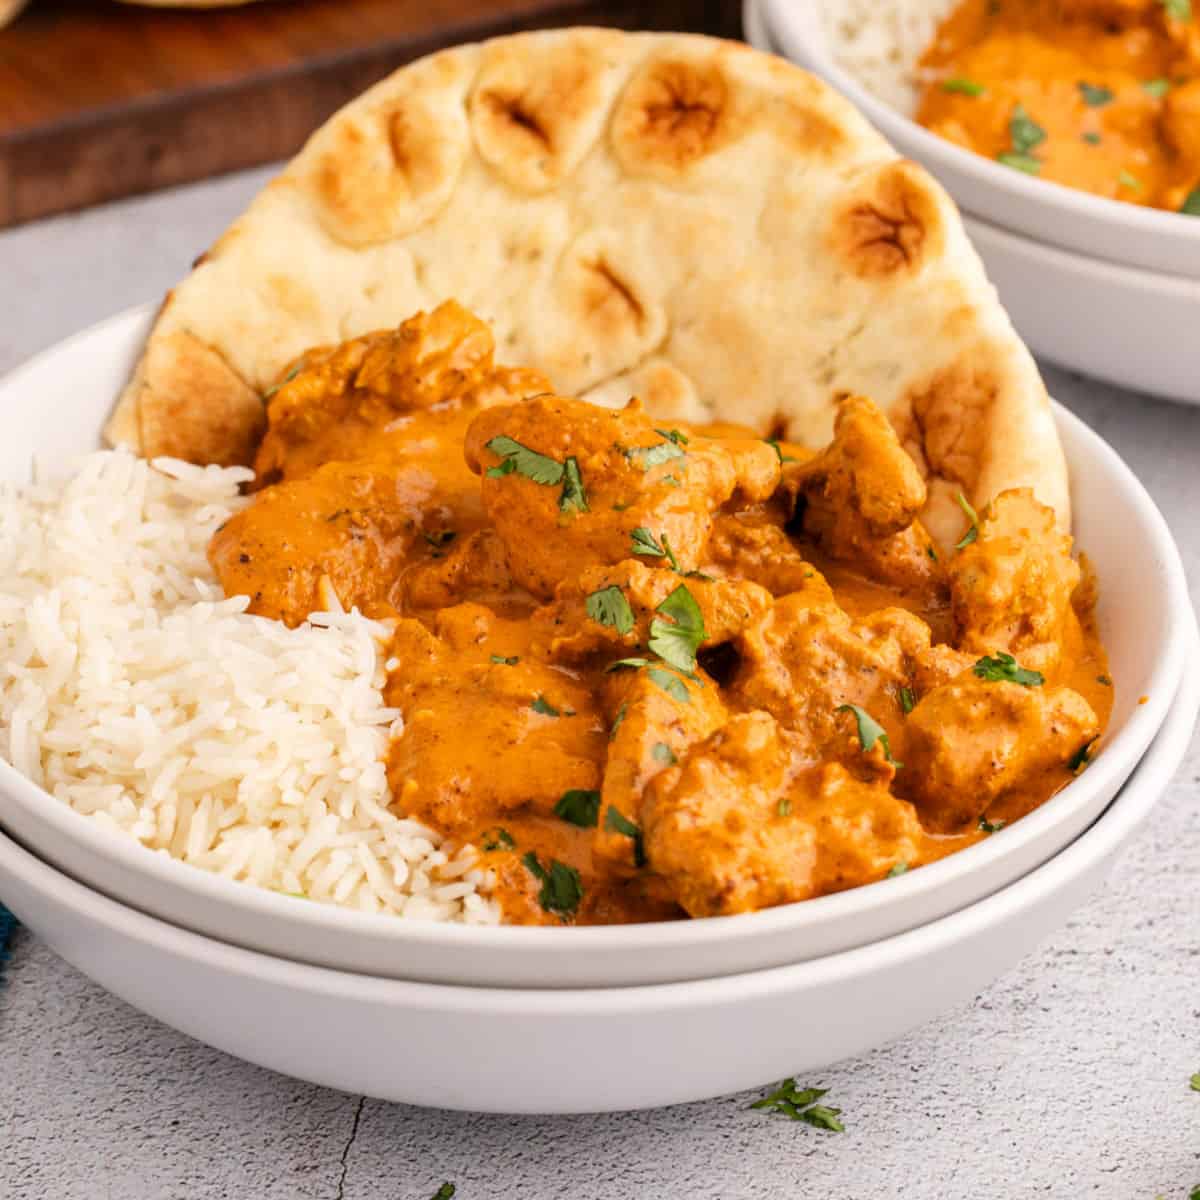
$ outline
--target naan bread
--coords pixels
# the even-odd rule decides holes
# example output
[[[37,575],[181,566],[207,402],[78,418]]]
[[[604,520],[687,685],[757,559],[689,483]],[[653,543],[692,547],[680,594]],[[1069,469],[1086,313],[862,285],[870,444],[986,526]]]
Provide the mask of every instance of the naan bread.
[[[700,37],[573,29],[519,35],[437,53],[397,71],[333,116],[167,297],[141,362],[109,426],[109,436],[144,452],[223,462],[245,461],[262,425],[260,397],[304,349],[391,325],[452,297],[493,323],[500,362],[540,368],[561,392],[619,404],[636,392],[662,418],[739,420],[769,434],[820,447],[831,435],[834,397],[844,391],[867,394],[884,407],[931,486],[926,522],[943,545],[960,537],[959,489],[979,507],[1004,488],[1027,485],[1069,522],[1067,474],[1044,385],[991,288],[948,196],[921,168],[901,159],[849,104],[814,76],[742,45]]]

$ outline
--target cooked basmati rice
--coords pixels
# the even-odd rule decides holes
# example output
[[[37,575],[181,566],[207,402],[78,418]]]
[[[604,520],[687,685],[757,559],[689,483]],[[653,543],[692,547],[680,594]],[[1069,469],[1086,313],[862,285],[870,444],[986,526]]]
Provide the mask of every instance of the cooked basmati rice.
[[[0,485],[0,753],[23,774],[89,819],[127,834],[147,847],[234,880],[360,910],[442,921],[495,923],[500,914],[469,846],[449,859],[436,832],[392,812],[383,756],[400,714],[383,702],[385,626],[351,611],[317,614],[296,630],[246,613],[247,597],[224,598],[204,552],[214,529],[245,504],[237,487],[253,473],[158,459],[151,465],[119,450],[81,458],[66,478]]]
[[[913,115],[925,81],[918,66],[919,59],[932,41],[940,24],[955,6],[957,0],[895,0],[891,3],[882,4],[861,0],[818,0],[818,8],[829,51],[836,63],[853,76],[882,101],[905,115]]]

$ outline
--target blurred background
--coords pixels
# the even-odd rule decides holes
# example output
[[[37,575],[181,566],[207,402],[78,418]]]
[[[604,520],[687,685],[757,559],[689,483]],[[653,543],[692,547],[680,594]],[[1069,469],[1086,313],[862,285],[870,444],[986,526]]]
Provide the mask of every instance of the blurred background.
[[[125,196],[211,176],[289,156],[332,111],[397,66],[446,45],[524,29],[575,24],[699,31],[738,37],[740,4],[735,0],[247,0],[230,4],[216,0],[0,0],[0,228]]]

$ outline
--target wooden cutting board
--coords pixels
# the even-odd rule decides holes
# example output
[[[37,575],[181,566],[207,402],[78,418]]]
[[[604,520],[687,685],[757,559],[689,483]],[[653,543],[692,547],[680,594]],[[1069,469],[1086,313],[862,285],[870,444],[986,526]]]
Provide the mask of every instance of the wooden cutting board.
[[[0,227],[114,198],[188,181],[292,155],[311,131],[341,104],[404,62],[446,45],[521,29],[570,24],[603,24],[627,28],[682,29],[739,36],[738,0],[271,0],[241,8],[186,10],[131,7],[106,0],[32,0],[29,8],[0,35]]]

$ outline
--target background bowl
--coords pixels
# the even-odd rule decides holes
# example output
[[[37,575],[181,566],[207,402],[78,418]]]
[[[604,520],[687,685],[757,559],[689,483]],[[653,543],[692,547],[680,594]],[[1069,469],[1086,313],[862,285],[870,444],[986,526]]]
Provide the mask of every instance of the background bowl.
[[[829,59],[817,4],[775,3],[771,0],[744,0],[744,24],[747,40],[758,49],[781,54],[820,74],[846,94],[901,151],[922,162],[946,186],[965,213],[964,225],[1022,339],[1041,357],[1082,373],[1186,403],[1200,404],[1200,339],[1195,336],[1200,310],[1200,264],[1194,278],[1186,276],[1189,262],[1200,263],[1200,219],[1153,211],[1090,196],[1007,169],[943,140],[889,108]],[[1039,216],[1038,204],[1074,206],[1081,200],[1101,205],[1106,223],[1117,227],[1120,255],[1096,249],[1101,243],[1075,234],[1089,227],[1071,210],[1063,237],[1058,222]],[[1166,218],[1172,240],[1159,245],[1156,218]],[[1008,192],[1030,193],[1025,203],[1014,203]],[[1166,271],[1145,268],[1165,264]]]
[[[253,1062],[316,1083],[389,1100],[468,1110],[562,1113],[620,1110],[696,1100],[802,1073],[875,1047],[971,997],[1045,937],[1100,883],[1114,855],[1147,815],[1183,758],[1200,708],[1200,659],[1193,632],[1183,686],[1154,744],[1111,807],[1087,832],[1050,861],[996,894],[934,923],[879,943],[798,965],[684,984],[568,991],[465,988],[386,980],[291,963],[220,943],[138,913],[80,885],[0,835],[0,894],[17,915],[70,963],[133,1005],[196,1038]]]
[[[763,21],[766,33],[788,58],[824,77],[855,104],[902,153],[922,163],[941,180],[965,211],[1038,240],[1110,261],[1200,280],[1200,219],[1110,200],[1006,168],[935,135],[878,99],[834,60],[825,31],[823,15],[838,0],[747,0],[746,7],[759,6],[760,16],[751,15],[747,24]]]
[[[813,958],[887,937],[959,909],[1009,883],[1055,854],[1094,821],[1132,770],[1161,724],[1177,688],[1193,621],[1182,565],[1165,523],[1145,491],[1112,450],[1078,420],[1061,410],[1058,417],[1074,479],[1076,530],[1102,580],[1099,618],[1116,685],[1114,715],[1102,752],[1086,772],[1040,809],[988,840],[900,878],[794,905],[739,916],[632,926],[583,928],[469,927],[404,920],[311,904],[222,878],[142,847],[126,835],[103,828],[43,792],[5,763],[0,763],[0,824],[47,862],[102,893],[188,929],[285,958],[386,977],[500,987],[575,987],[626,986],[730,974]],[[96,447],[102,422],[149,326],[148,309],[112,319],[43,353],[0,384],[0,404],[8,435],[0,447],[0,479],[25,480],[32,452],[53,461]]]

